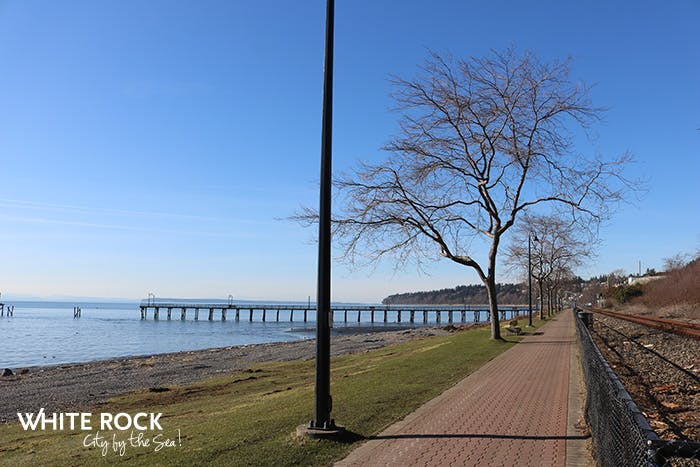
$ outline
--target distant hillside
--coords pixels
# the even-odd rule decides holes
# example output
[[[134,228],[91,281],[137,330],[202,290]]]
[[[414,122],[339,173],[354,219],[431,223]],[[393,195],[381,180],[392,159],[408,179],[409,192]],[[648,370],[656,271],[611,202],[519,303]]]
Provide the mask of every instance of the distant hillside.
[[[382,304],[442,304],[446,305],[471,304],[487,304],[488,300],[485,286],[481,285],[456,286],[458,287],[432,291],[414,292],[390,295],[382,300]],[[498,302],[501,304],[522,304],[527,303],[528,297],[526,289],[522,289],[522,285],[512,284],[496,284]]]

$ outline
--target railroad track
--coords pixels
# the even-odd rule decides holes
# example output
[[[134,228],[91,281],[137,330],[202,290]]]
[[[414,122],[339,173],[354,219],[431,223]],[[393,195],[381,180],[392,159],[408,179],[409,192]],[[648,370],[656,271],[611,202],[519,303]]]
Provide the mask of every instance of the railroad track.
[[[700,339],[700,324],[663,318],[657,318],[619,313],[601,309],[586,307],[582,307],[583,310],[608,316],[613,318],[620,319],[677,334],[693,338]]]

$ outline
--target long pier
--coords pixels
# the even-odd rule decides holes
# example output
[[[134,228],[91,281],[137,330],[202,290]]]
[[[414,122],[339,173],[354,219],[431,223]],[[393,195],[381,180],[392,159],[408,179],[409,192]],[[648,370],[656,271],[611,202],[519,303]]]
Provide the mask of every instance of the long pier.
[[[352,322],[387,323],[459,323],[489,321],[491,316],[486,305],[457,305],[453,306],[441,305],[331,305],[331,322],[337,320],[346,323]],[[307,322],[310,312],[316,313],[316,305],[250,304],[194,303],[142,303],[140,307],[141,319],[146,320],[150,312],[153,319],[158,320],[162,318],[169,320],[173,318],[173,311],[182,320],[187,320],[188,311],[195,321],[202,319],[213,321],[216,313],[222,322],[230,319],[237,321],[280,322],[281,312],[283,321],[295,322],[295,312],[298,322]],[[505,305],[499,307],[500,320],[512,319],[528,311],[528,305]],[[363,321],[362,316],[370,317]],[[469,312],[471,319],[466,319]]]
[[[4,303],[0,303],[0,317],[7,315],[7,317],[12,317],[14,314],[14,305],[7,305],[7,307]]]

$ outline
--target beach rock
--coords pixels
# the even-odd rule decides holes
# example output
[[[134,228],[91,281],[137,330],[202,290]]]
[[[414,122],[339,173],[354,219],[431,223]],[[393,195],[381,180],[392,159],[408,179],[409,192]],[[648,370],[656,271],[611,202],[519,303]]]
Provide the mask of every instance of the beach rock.
[[[152,392],[158,393],[170,391],[170,388],[166,387],[156,386],[157,387],[153,387],[149,388],[149,391]]]
[[[5,368],[2,373],[2,376],[13,376],[14,374],[14,373],[11,369],[7,368]]]

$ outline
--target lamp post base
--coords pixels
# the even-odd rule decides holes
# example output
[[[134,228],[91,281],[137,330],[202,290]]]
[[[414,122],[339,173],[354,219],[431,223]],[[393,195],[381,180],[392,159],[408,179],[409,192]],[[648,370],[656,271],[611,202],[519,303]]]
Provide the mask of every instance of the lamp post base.
[[[296,430],[297,436],[304,437],[320,439],[321,438],[325,439],[341,437],[347,432],[342,426],[336,426],[332,420],[331,423],[327,428],[323,428],[311,427],[312,423],[298,426]]]

